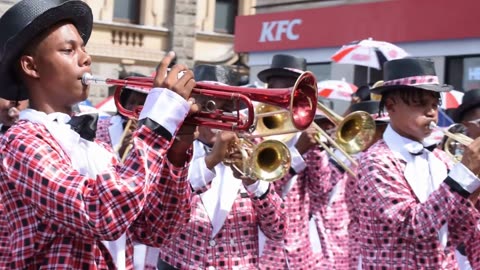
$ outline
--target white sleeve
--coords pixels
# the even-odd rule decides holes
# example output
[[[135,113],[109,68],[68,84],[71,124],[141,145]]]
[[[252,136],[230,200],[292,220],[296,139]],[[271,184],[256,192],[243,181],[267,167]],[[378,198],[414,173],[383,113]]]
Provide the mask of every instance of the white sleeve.
[[[253,194],[258,198],[264,195],[268,190],[269,186],[269,182],[268,182],[260,180],[252,184],[245,187],[248,192]]]
[[[189,164],[188,178],[193,189],[196,190],[200,189],[204,187],[212,181],[216,175],[214,171],[210,170],[206,165],[205,160],[205,156],[201,156],[191,161],[190,166]]]
[[[176,93],[168,89],[162,88],[152,88],[148,95],[140,115],[139,120],[149,118],[169,131],[173,136],[179,125],[183,122],[189,111],[190,107],[189,103],[182,97]]]
[[[293,146],[289,148],[291,156],[291,167],[296,173],[300,173],[302,171],[306,168],[306,164],[302,156],[295,147],[296,146]]]
[[[470,193],[474,193],[480,186],[480,181],[478,177],[473,174],[473,172],[472,172],[461,163],[459,162],[453,167],[449,174],[450,178],[451,178],[461,186],[462,188]]]

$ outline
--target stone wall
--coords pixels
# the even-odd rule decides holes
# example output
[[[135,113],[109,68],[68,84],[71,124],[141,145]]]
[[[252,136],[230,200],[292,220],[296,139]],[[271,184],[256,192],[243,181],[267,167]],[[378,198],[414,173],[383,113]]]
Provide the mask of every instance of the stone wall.
[[[195,47],[196,35],[196,20],[197,0],[177,0],[176,4],[173,8],[173,25],[171,29],[171,50],[175,51],[177,56],[177,62],[185,64],[191,68],[194,66]]]

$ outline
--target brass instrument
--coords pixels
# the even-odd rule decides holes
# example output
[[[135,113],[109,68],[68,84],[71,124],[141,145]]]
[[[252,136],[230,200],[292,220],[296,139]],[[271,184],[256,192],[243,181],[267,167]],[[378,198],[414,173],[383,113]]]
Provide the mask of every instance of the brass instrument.
[[[335,113],[320,102],[317,103],[317,108],[322,111],[329,120],[337,127],[335,132],[336,142],[345,153],[354,154],[363,151],[369,144],[372,140],[375,133],[375,121],[367,112],[359,111],[353,112],[342,118]]]
[[[262,89],[241,87],[227,86],[213,83],[197,82],[191,93],[193,94],[207,97],[232,100],[238,105],[241,103],[246,106],[246,118],[242,117],[238,106],[236,113],[227,112],[219,109],[203,111],[203,110],[185,119],[186,123],[205,126],[219,129],[244,132],[252,129],[255,120],[254,109],[252,101],[256,101],[274,105],[290,111],[290,117],[295,128],[303,130],[310,126],[313,121],[316,112],[317,88],[316,78],[312,73],[307,71],[301,74],[292,88],[272,89]],[[132,77],[124,79],[103,79],[95,77],[88,73],[84,73],[81,79],[84,85],[88,85],[92,83],[100,83],[117,86],[114,97],[119,113],[130,118],[137,119],[141,110],[141,106],[137,107],[134,111],[127,110],[120,104],[119,99],[123,86],[139,87],[146,89],[152,88],[153,84],[153,78],[147,77]]]
[[[356,161],[349,155],[363,151],[371,142],[375,133],[375,121],[367,112],[359,111],[353,112],[342,118],[330,109],[325,106],[321,102],[317,102],[317,108],[322,111],[329,120],[336,126],[335,139],[331,138],[328,134],[317,125],[315,123],[314,127],[318,130],[320,135],[324,137],[348,159],[355,165],[357,165]],[[348,172],[353,176],[356,176],[354,174],[339,158],[335,157],[329,148],[318,139],[317,140],[330,155]]]
[[[260,137],[269,137],[269,139],[276,140],[286,143],[292,139],[299,130],[295,128],[294,124],[293,124],[289,115],[289,112],[278,107],[269,104],[259,103],[255,108],[255,113],[256,121],[255,130],[249,138]]]
[[[116,147],[115,152],[120,154],[119,151],[123,142],[124,139],[128,132],[133,121],[132,119],[129,119],[126,124],[123,132],[119,140],[119,144],[117,148]],[[129,144],[124,151],[124,152],[121,158],[121,162],[123,163],[128,155],[128,154],[133,147],[133,145],[131,144]]]
[[[444,150],[453,160],[457,161],[461,161],[463,152],[462,147],[467,146],[473,142],[473,139],[464,134],[460,133],[453,133],[449,131],[452,127],[461,124],[455,124],[446,129],[439,128],[436,123],[432,121],[429,126],[430,129],[437,129],[443,132],[443,133],[447,138],[444,145]]]
[[[232,145],[233,151],[238,150],[241,152],[242,156],[241,160],[225,160],[224,163],[230,164],[232,168],[237,171],[242,175],[250,178],[254,180],[262,180],[270,182],[280,179],[288,172],[291,162],[291,156],[288,147],[282,142],[274,140],[266,140],[256,145],[251,141],[245,138],[240,138],[237,142]]]

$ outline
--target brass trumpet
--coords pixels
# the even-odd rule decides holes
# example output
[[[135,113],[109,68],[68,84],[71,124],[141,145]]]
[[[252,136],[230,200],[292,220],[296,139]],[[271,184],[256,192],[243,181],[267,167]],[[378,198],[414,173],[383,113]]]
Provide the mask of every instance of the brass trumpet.
[[[292,139],[299,130],[295,128],[294,124],[293,124],[289,115],[289,112],[278,107],[269,104],[259,103],[255,108],[255,113],[256,121],[255,130],[252,134],[252,137],[268,137],[271,139],[280,141],[286,143]]]
[[[250,178],[254,180],[262,180],[270,182],[280,179],[288,172],[291,162],[291,156],[288,147],[282,142],[274,140],[266,140],[256,145],[246,138],[240,138],[237,142],[231,145],[231,152],[238,150],[241,152],[242,156],[241,160],[224,160],[224,163],[231,165],[232,169],[236,170],[242,175]]]
[[[464,134],[460,132],[456,133],[453,133],[449,131],[452,127],[458,126],[460,128],[466,128],[460,124],[455,124],[446,129],[439,128],[436,123],[432,121],[429,125],[430,130],[436,129],[442,131],[447,138],[444,145],[444,150],[455,162],[461,161],[463,152],[460,148],[462,146],[467,146],[473,142],[473,139]]]
[[[316,78],[312,73],[307,71],[301,74],[292,88],[272,89],[262,89],[228,86],[211,83],[197,82],[192,92],[194,94],[208,97],[232,100],[236,103],[237,113],[226,112],[219,109],[205,111],[201,111],[192,116],[186,117],[185,122],[190,124],[201,125],[213,128],[244,132],[252,129],[254,121],[254,109],[252,101],[256,101],[270,104],[278,106],[291,112],[290,116],[293,123],[297,129],[302,130],[307,128],[312,122],[316,113],[317,88]],[[88,85],[92,83],[99,83],[117,86],[114,97],[119,113],[130,118],[138,118],[141,108],[140,106],[133,111],[127,110],[120,104],[119,99],[123,86],[139,87],[149,89],[153,87],[153,78],[145,77],[132,77],[124,79],[103,79],[95,77],[88,73],[84,73],[81,80],[84,85]],[[239,108],[240,103],[246,106],[246,118],[242,117]]]
[[[369,145],[373,138],[375,133],[375,120],[366,112],[361,111],[353,112],[343,118],[338,115],[320,102],[317,102],[317,108],[322,111],[329,120],[337,127],[335,133],[335,139],[332,138],[322,129],[318,125],[314,124],[314,126],[318,131],[321,136],[325,137],[330,144],[339,150],[350,162],[356,166],[357,162],[349,155],[355,154],[364,150]],[[318,138],[317,140],[322,146],[337,162],[342,168],[353,176],[355,175],[346,164],[336,157],[326,144],[325,144]]]

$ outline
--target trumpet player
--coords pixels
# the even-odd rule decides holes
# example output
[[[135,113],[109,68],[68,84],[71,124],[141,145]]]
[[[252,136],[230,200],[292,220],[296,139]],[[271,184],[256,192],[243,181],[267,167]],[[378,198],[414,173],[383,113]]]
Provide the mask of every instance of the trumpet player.
[[[358,230],[358,217],[356,217],[356,209],[349,199],[351,199],[352,186],[355,184],[357,178],[346,171],[336,160],[339,159],[346,166],[354,172],[356,172],[356,166],[349,161],[345,156],[346,152],[342,152],[338,149],[334,150],[335,158],[329,157],[325,151],[323,151],[318,162],[324,168],[319,175],[319,179],[315,180],[324,183],[332,183],[333,187],[319,192],[310,192],[311,205],[310,205],[312,214],[315,220],[320,237],[322,256],[322,261],[318,269],[358,269],[359,259],[359,248],[357,236]],[[366,149],[375,142],[380,139],[388,123],[388,116],[378,113],[378,101],[362,101],[353,104],[347,109],[347,113],[351,113],[359,111],[369,113],[375,121],[375,134],[372,140],[362,147]],[[358,153],[351,156],[358,161]]]
[[[311,128],[303,132],[296,133],[294,137],[287,142],[292,158],[292,164],[290,172],[283,178],[273,183],[276,192],[280,195],[284,202],[289,220],[289,226],[285,237],[281,240],[267,239],[260,234],[260,244],[263,248],[260,260],[260,269],[299,269],[314,269],[320,261],[320,254],[314,248],[310,239],[319,239],[317,234],[310,235],[310,225],[314,230],[315,226],[310,219],[310,201],[308,193],[311,190],[329,188],[322,185],[324,184],[307,179],[318,179],[317,158],[320,149],[315,140],[316,131]],[[258,78],[263,82],[267,83],[269,89],[292,87],[302,72],[306,70],[306,59],[282,54],[273,56],[271,66],[258,74]]]
[[[93,139],[96,120],[95,114],[72,118],[72,106],[88,97],[89,86],[81,82],[82,75],[91,72],[91,59],[85,48],[92,30],[93,18],[91,8],[82,0],[46,0],[42,1],[22,0],[7,10],[0,19],[0,80],[4,86],[0,92],[0,97],[7,99],[29,97],[30,108],[22,111],[19,119],[6,133],[1,140],[0,189],[9,234],[10,254],[0,259],[11,269],[129,269],[133,268],[132,253],[132,239],[157,246],[167,243],[188,218],[183,214],[190,210],[190,191],[186,177],[195,126],[180,125],[190,110],[197,111],[197,106],[187,102],[195,82],[191,71],[179,64],[173,67],[174,71],[165,76],[167,68],[175,55],[171,52],[162,60],[141,114],[132,152],[123,164],[119,163],[110,147]],[[176,78],[179,71],[187,71],[181,79]],[[74,123],[85,124],[80,128]],[[84,138],[80,135],[93,135]]]
[[[472,234],[478,219],[478,212],[470,201],[472,194],[476,192],[480,186],[480,180],[476,177],[480,172],[480,140],[476,140],[467,147],[462,161],[453,166],[443,151],[426,149],[422,143],[432,132],[430,128],[432,121],[436,122],[441,91],[450,91],[450,86],[440,84],[436,75],[433,62],[429,60],[407,58],[388,61],[384,65],[384,85],[371,89],[373,93],[382,95],[380,109],[385,108],[389,115],[390,122],[381,139],[361,155],[358,171],[359,178],[355,187],[355,205],[359,212],[359,227],[358,236],[363,269],[459,269],[456,257],[456,248]]]
[[[460,124],[451,128],[461,129],[453,133],[459,132],[468,136],[474,139],[478,138],[480,135],[480,89],[472,89],[465,93],[462,99],[462,103],[460,105],[453,113],[452,117],[455,122]],[[467,256],[472,269],[480,269],[480,231],[477,226],[473,235],[462,244],[464,248],[459,250],[464,252],[462,254]],[[476,206],[478,210],[479,206],[477,201]]]
[[[189,223],[183,227],[180,233],[170,244],[160,248],[158,269],[258,269],[259,260],[258,239],[258,230],[262,230],[269,239],[279,240],[284,237],[287,227],[287,219],[284,204],[270,183],[261,180],[255,181],[238,173],[237,169],[232,169],[227,163],[243,157],[238,148],[233,146],[238,140],[236,133],[225,131],[216,131],[204,126],[198,126],[199,137],[194,143],[194,154],[189,170],[189,180],[194,193],[192,201],[192,212]],[[215,81],[224,84],[231,84],[235,82],[234,74],[231,69],[221,66],[199,65],[194,70],[196,81]],[[213,99],[218,109],[227,110],[233,105],[223,100]]]

